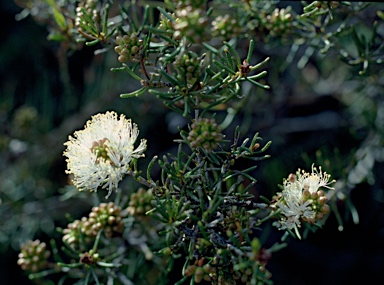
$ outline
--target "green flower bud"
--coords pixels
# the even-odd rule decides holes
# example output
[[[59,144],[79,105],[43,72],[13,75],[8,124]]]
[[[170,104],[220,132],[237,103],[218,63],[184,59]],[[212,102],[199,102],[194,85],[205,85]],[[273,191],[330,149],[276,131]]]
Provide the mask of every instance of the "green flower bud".
[[[201,147],[209,152],[216,148],[217,144],[221,142],[224,136],[222,134],[220,129],[216,123],[214,119],[201,118],[191,124],[191,130],[187,138],[192,148]]]
[[[139,216],[143,217],[142,218],[146,217],[144,213],[153,208],[152,204],[152,200],[154,199],[151,189],[147,190],[143,188],[139,188],[137,192],[131,194],[129,203],[129,207],[127,208],[127,212],[132,215]]]
[[[117,45],[114,49],[119,55],[118,60],[121,62],[125,62],[129,60],[136,62],[138,61],[140,56],[140,52],[143,48],[144,41],[143,40],[138,38],[138,34],[134,33],[133,33],[129,35],[117,36],[115,41]]]

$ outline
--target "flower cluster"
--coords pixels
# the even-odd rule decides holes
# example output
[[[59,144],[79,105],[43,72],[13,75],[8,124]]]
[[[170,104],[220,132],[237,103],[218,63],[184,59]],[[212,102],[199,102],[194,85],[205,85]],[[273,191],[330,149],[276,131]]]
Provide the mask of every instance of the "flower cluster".
[[[224,14],[226,15],[220,15],[215,18],[212,22],[212,35],[215,37],[220,37],[224,39],[225,40],[229,40],[233,37],[239,37],[243,31],[243,29],[241,25],[237,19],[228,14]]]
[[[100,230],[104,229],[104,234],[108,239],[123,232],[124,226],[122,222],[123,215],[121,207],[117,206],[114,203],[110,202],[108,203],[100,203],[98,207],[93,207],[91,212],[88,217],[84,217],[80,220],[76,220],[68,225],[66,229],[63,230],[64,235],[62,239],[66,243],[73,248],[77,248],[80,247],[81,243],[90,244],[97,235]]]
[[[182,9],[176,10],[175,14],[176,18],[174,22],[174,29],[175,31],[173,37],[176,39],[180,39],[186,37],[189,42],[194,43],[201,43],[209,38],[210,23],[205,11],[199,8],[196,9],[191,6],[187,6]]]
[[[192,86],[197,80],[200,74],[200,70],[201,60],[196,54],[192,52],[188,52],[188,53],[181,54],[177,56],[175,61],[174,64],[175,67],[178,72],[177,77],[180,81],[187,83],[187,85]]]
[[[42,242],[39,240],[33,240],[35,241],[28,240],[25,244],[21,245],[21,253],[19,254],[17,263],[23,270],[33,272],[37,272],[46,268],[48,262],[47,260],[50,255],[50,251],[46,247],[46,243]]]
[[[285,36],[293,31],[293,17],[291,13],[291,6],[281,9],[277,8],[270,14],[264,11],[256,18],[251,21],[248,28],[252,30],[254,29],[257,35],[265,36],[266,35],[274,37],[280,37]]]
[[[315,1],[315,5],[316,7],[320,7],[325,8],[326,5],[328,9],[329,7],[334,8],[336,8],[340,6],[340,1],[326,1],[328,2],[320,1]]]
[[[116,45],[115,50],[119,55],[118,60],[121,62],[125,62],[129,60],[133,61],[134,62],[138,62],[140,59],[140,53],[139,53],[143,48],[144,41],[143,40],[138,38],[138,34],[133,32],[130,36],[126,35],[122,36],[118,36],[116,37],[116,41],[117,47]]]
[[[139,216],[145,216],[145,213],[153,208],[152,203],[152,201],[154,198],[152,191],[152,189],[146,190],[143,188],[139,188],[138,191],[131,194],[130,197],[129,205],[127,209],[127,212],[132,215]]]
[[[217,144],[221,142],[223,138],[223,135],[220,128],[214,119],[202,118],[194,121],[191,126],[191,130],[189,133],[187,138],[192,148],[200,147],[204,149],[208,152],[212,151],[213,149],[217,147]]]
[[[167,13],[168,17],[167,18],[164,14],[160,14],[159,23],[159,27],[158,25],[159,30],[161,30],[169,34],[173,34],[174,32],[173,24],[171,18],[172,20],[175,16],[174,13]]]
[[[171,1],[167,0],[164,2],[172,2],[171,6],[172,5],[174,5],[178,8],[192,7],[193,8],[202,8],[205,4],[206,6],[206,1],[202,0],[185,0]]]
[[[73,137],[69,135],[69,140],[64,144],[68,148],[64,151],[63,155],[67,157],[67,174],[73,174],[72,182],[80,191],[84,190],[95,191],[100,187],[108,190],[108,196],[111,194],[112,190],[116,190],[124,175],[128,173],[130,169],[130,164],[133,159],[139,158],[144,156],[143,152],[146,150],[146,140],[142,139],[138,147],[134,150],[134,145],[139,133],[137,125],[123,115],[118,116],[115,112],[108,112],[104,114],[98,114],[92,117],[87,123],[84,130],[76,131]]]
[[[193,276],[194,281],[195,283],[199,283],[203,280],[208,281],[212,281],[212,277],[216,275],[216,271],[217,269],[209,264],[205,264],[203,265],[201,264],[204,259],[199,259],[201,260],[197,260],[194,264],[190,265],[188,265],[184,271],[184,276]]]
[[[71,223],[70,222],[64,230],[63,228],[63,234],[62,240],[70,247],[74,249],[79,249],[85,247],[82,245],[87,245],[91,243],[93,239],[93,238],[85,236],[82,233],[82,224],[83,224],[82,220],[76,220]],[[86,220],[86,217],[82,218]]]
[[[80,29],[82,29],[82,26],[87,25],[87,19],[88,21],[90,17],[94,20],[99,17],[98,16],[96,6],[97,5],[97,1],[93,0],[88,0],[81,3],[80,2],[76,10],[76,14],[75,25]]]
[[[280,220],[276,224],[279,229],[286,230],[294,230],[298,236],[298,228],[301,227],[301,222],[307,222],[311,224],[315,223],[317,220],[321,220],[330,210],[329,206],[326,204],[327,200],[325,193],[321,188],[335,189],[329,186],[330,184],[336,182],[333,180],[329,182],[330,175],[322,171],[321,167],[318,169],[312,165],[312,172],[309,173],[299,169],[296,175],[292,174],[284,182],[283,187],[283,191],[277,194],[275,201],[271,204],[272,208],[280,209]]]

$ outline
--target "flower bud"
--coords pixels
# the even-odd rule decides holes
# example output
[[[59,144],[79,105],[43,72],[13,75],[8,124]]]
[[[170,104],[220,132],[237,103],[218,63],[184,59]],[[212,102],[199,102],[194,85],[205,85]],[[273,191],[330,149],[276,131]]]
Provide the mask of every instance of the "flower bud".
[[[289,173],[288,180],[289,181],[292,183],[296,182],[296,175],[292,173],[290,175]]]
[[[320,206],[321,205],[324,205],[328,200],[328,198],[324,196],[321,196],[318,201],[319,201]]]
[[[321,208],[321,211],[324,215],[329,213],[330,212],[330,208],[328,204],[324,204]]]
[[[309,190],[307,189],[303,191],[303,196],[304,200],[308,200],[311,196],[311,194]]]
[[[193,275],[196,269],[196,266],[194,265],[188,265],[184,271],[184,276],[189,276]]]
[[[219,142],[223,139],[223,134],[222,136],[221,130],[213,119],[200,118],[191,125],[191,130],[188,136],[188,140],[192,148],[193,147],[201,147],[209,152],[215,148]]]
[[[25,244],[21,245],[21,251],[18,256],[18,260],[17,262],[21,269],[27,271],[33,272],[37,272],[43,270],[47,267],[48,262],[48,258],[51,252],[46,249],[46,245],[44,242],[40,242],[40,240],[36,240],[34,241],[27,241]]]
[[[194,280],[196,283],[200,283],[202,281],[204,273],[202,267],[196,267],[194,275]]]

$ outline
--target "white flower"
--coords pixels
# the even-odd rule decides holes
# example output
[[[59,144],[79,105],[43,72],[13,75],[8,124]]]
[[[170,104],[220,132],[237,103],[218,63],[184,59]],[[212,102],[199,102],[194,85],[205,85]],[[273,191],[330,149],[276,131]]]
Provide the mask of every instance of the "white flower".
[[[142,139],[138,147],[135,149],[134,144],[137,139],[139,132],[137,125],[123,115],[118,116],[115,112],[107,112],[104,114],[98,114],[92,117],[86,124],[84,129],[75,132],[65,144],[67,148],[62,155],[66,156],[67,167],[66,174],[73,174],[73,183],[80,191],[84,190],[95,191],[101,186],[109,191],[107,197],[111,194],[112,190],[116,190],[119,182],[122,180],[124,175],[128,173],[132,159],[145,156],[143,153],[146,149],[146,140]]]
[[[293,182],[286,181],[284,184],[284,189],[281,194],[283,198],[277,202],[277,207],[281,209],[282,218],[279,223],[280,223],[280,229],[296,229],[301,226],[300,219],[312,219],[316,216],[312,209],[310,200],[304,201],[303,196],[303,191],[300,184],[297,181],[292,183]]]
[[[308,173],[304,171],[303,170],[300,174],[300,169],[297,173],[297,181],[301,184],[303,189],[309,191],[312,195],[312,193],[316,193],[319,189],[319,188],[324,187],[330,189],[334,189],[334,188],[327,186],[330,184],[335,182],[334,180],[330,181],[329,182],[330,175],[325,172],[322,172],[321,166],[319,167],[319,171],[312,163],[312,173]]]
[[[294,230],[300,239],[300,236],[298,230],[301,226],[301,221],[305,221],[313,224],[317,219],[321,219],[324,213],[325,214],[329,208],[325,206],[326,199],[323,191],[319,191],[321,187],[331,189],[335,189],[328,185],[336,181],[329,181],[330,175],[322,171],[320,166],[318,171],[317,168],[312,165],[312,172],[308,173],[299,169],[296,176],[292,174],[284,181],[283,190],[280,194],[281,198],[276,201],[276,206],[280,211],[280,219],[276,226],[283,230]]]

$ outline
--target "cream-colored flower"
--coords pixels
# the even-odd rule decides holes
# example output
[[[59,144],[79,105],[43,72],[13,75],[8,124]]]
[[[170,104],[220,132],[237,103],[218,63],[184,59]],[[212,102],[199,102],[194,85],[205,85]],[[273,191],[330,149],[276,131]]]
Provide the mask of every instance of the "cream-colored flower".
[[[296,175],[290,174],[287,180],[284,181],[283,190],[281,193],[277,193],[279,198],[276,202],[275,207],[280,210],[280,219],[277,224],[278,228],[284,230],[286,229],[295,231],[298,237],[300,237],[298,230],[302,221],[313,223],[322,218],[325,214],[329,212],[329,206],[324,204],[327,200],[324,193],[321,188],[335,189],[329,186],[330,184],[336,182],[333,180],[329,182],[330,175],[322,171],[321,167],[318,169],[312,165],[312,172],[309,173],[299,169]]]
[[[312,209],[310,200],[304,201],[303,196],[303,190],[301,186],[297,181],[293,182],[285,181],[284,185],[284,189],[281,194],[283,198],[277,202],[277,206],[281,211],[282,216],[279,225],[279,229],[287,229],[291,230],[300,227],[302,219],[314,219],[315,213]]]
[[[139,133],[137,125],[123,115],[118,116],[115,112],[107,112],[104,114],[98,114],[92,117],[86,124],[84,129],[75,132],[64,145],[67,147],[63,154],[66,158],[67,166],[66,174],[73,174],[72,183],[81,191],[85,190],[96,191],[100,186],[108,191],[108,196],[111,194],[112,190],[116,190],[119,183],[130,168],[130,162],[135,158],[144,157],[143,153],[146,149],[146,140],[142,139],[138,147],[135,150],[134,145]]]
[[[325,172],[322,172],[322,170],[321,165],[318,170],[312,163],[312,172],[308,173],[303,170],[302,170],[300,174],[300,168],[297,174],[297,180],[302,186],[303,190],[308,190],[311,194],[316,192],[320,189],[318,188],[324,187],[330,189],[334,189],[334,188],[327,186],[330,184],[335,182],[335,180],[329,181],[330,177],[330,175]]]

